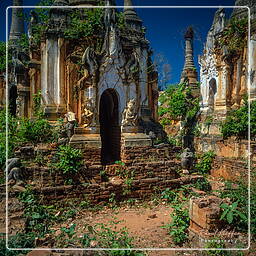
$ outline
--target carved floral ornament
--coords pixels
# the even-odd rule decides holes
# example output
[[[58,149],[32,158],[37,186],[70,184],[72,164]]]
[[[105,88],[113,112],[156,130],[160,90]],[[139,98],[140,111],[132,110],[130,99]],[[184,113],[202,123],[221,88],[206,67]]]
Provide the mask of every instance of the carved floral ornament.
[[[205,55],[200,58],[199,62],[201,67],[201,71],[203,75],[205,75],[209,80],[212,77],[217,77],[219,75],[216,67],[217,63],[216,62],[216,58],[215,54],[210,51],[209,52],[207,51]]]

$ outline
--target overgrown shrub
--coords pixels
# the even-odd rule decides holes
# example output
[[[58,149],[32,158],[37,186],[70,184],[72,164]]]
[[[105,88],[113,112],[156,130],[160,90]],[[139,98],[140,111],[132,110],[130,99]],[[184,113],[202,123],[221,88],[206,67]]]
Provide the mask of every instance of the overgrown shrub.
[[[198,161],[195,167],[196,172],[200,173],[201,174],[208,174],[212,167],[213,160],[215,156],[215,153],[212,151],[210,151],[205,153],[200,156],[199,155]]]
[[[20,121],[19,130],[18,136],[22,142],[31,142],[35,143],[50,142],[53,140],[53,130],[48,120],[39,118],[33,120],[25,118]]]
[[[60,171],[66,176],[66,182],[71,183],[73,183],[73,175],[77,173],[79,173],[78,172],[82,166],[82,154],[81,150],[72,148],[70,145],[62,145],[61,147],[60,145],[56,154],[57,158],[57,163],[56,161],[55,167]]]
[[[249,122],[249,118],[248,114],[249,110],[248,102],[244,102],[246,103],[238,109],[236,110],[231,111],[228,115],[226,119],[221,125],[221,132],[224,138],[229,138],[227,137],[235,136],[241,139],[247,139],[248,137]],[[250,129],[251,135],[254,139],[256,135],[256,101],[252,101],[250,105],[250,125],[251,131]]]

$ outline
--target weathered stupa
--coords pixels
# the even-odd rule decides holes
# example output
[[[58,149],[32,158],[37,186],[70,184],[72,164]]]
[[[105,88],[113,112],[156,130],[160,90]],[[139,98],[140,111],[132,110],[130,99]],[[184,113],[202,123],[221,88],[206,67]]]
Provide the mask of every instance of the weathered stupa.
[[[13,79],[14,88],[17,89],[17,95],[10,93],[10,99],[13,103],[12,112],[20,116],[32,117],[33,110],[33,95],[40,93],[42,98],[41,102],[45,115],[50,121],[54,122],[68,113],[72,113],[78,124],[71,139],[71,143],[101,150],[102,163],[112,163],[120,159],[121,147],[151,145],[151,139],[144,132],[145,126],[150,127],[157,119],[157,108],[158,98],[157,75],[153,69],[150,54],[149,43],[146,38],[142,22],[133,7],[131,0],[124,0],[124,12],[119,12],[114,8],[84,8],[98,5],[100,1],[94,0],[56,0],[54,5],[60,7],[49,10],[49,21],[43,22],[32,10],[29,28],[29,60],[25,64],[20,57],[22,50],[16,57],[17,63],[22,64],[23,75],[17,85]],[[14,39],[24,32],[23,21],[14,8],[12,19],[10,38]],[[116,1],[105,1],[105,6],[114,6]],[[94,13],[97,20],[95,25],[89,18]],[[69,5],[82,7],[77,9],[61,8]],[[79,19],[84,29],[80,30],[75,19]],[[38,34],[38,26],[46,26],[42,33]],[[14,0],[14,4],[21,5],[22,0]]]
[[[196,68],[194,62],[193,50],[193,46],[194,32],[192,27],[188,27],[188,28],[184,36],[185,42],[185,62],[184,67],[181,76],[180,84],[186,81],[187,80],[189,85],[195,86],[197,83],[198,82],[197,77],[197,73]]]
[[[225,119],[230,110],[236,109],[244,104],[244,97],[250,95],[251,100],[256,100],[256,81],[255,76],[256,64],[255,59],[256,43],[255,39],[256,31],[255,13],[256,8],[255,1],[236,1],[236,6],[250,6],[251,14],[250,20],[251,24],[251,38],[248,38],[248,8],[235,8],[229,20],[226,19],[224,9],[217,10],[215,14],[212,26],[208,33],[203,55],[199,57],[201,84],[201,94],[202,98],[201,102],[202,120],[211,117],[212,123],[209,134],[220,134],[219,126],[220,122]],[[240,28],[239,32],[232,32],[231,26]],[[249,49],[248,47],[249,40]]]

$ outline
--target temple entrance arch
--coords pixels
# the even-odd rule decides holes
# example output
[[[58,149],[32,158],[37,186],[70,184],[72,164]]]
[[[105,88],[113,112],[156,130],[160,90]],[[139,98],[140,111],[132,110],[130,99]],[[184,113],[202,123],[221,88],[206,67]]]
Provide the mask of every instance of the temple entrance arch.
[[[216,80],[217,79],[213,78],[209,81],[209,94],[208,103],[209,109],[210,111],[214,111],[214,107],[215,97],[217,90]]]
[[[121,131],[119,119],[119,101],[117,92],[112,88],[104,91],[101,96],[100,100],[99,119],[100,125],[101,145],[102,143],[101,152],[101,161],[103,165],[113,164],[120,159],[121,137]]]

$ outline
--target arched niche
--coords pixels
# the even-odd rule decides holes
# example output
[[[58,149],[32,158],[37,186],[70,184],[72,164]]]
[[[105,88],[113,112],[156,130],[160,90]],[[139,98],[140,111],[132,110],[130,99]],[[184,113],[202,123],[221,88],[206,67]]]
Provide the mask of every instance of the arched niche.
[[[216,80],[215,78],[211,78],[211,80],[209,82],[209,91],[208,102],[209,110],[213,111],[214,110],[215,98],[217,91],[217,87]]]

